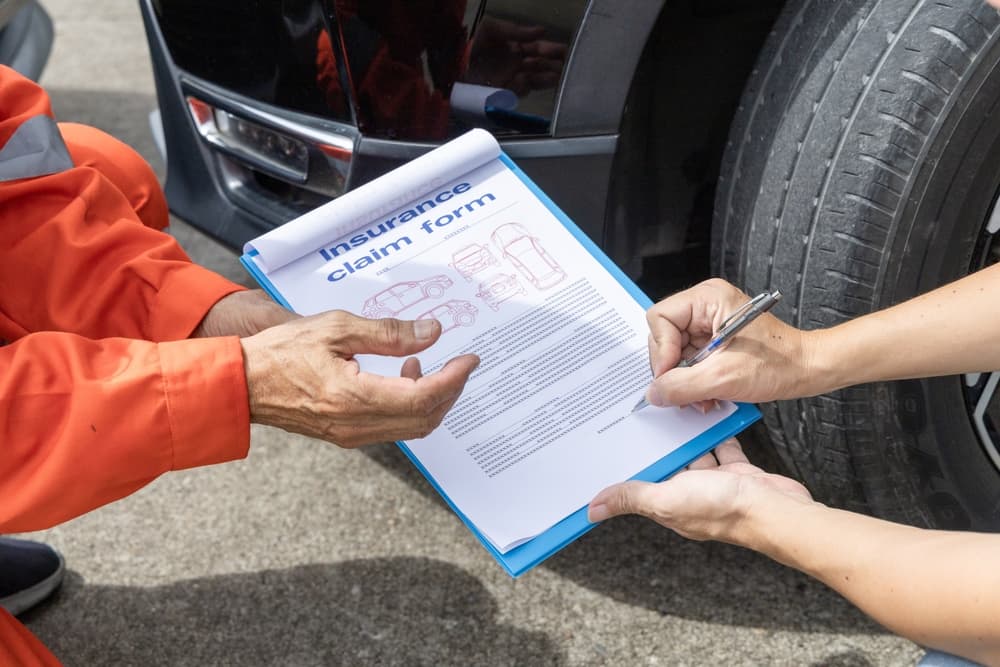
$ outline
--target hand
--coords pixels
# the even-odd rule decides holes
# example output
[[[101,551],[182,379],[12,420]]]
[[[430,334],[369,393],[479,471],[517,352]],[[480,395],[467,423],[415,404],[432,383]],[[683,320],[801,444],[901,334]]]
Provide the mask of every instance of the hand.
[[[365,353],[398,356],[414,354],[432,345],[441,335],[441,324],[434,320],[403,321],[394,319],[368,320],[339,310],[291,321],[242,339],[252,421],[333,442],[347,448],[375,442],[425,437],[436,427],[459,396],[467,380],[480,361],[474,354],[452,358],[441,370],[423,377],[418,360],[410,357],[402,366],[401,377],[385,377],[360,371],[354,356]]]
[[[521,25],[515,22],[488,16],[477,29],[470,55],[468,82],[509,89],[519,96],[534,90],[553,88],[558,82],[568,50],[567,44],[542,39],[546,29],[542,26]]]
[[[244,337],[253,335],[269,327],[284,323],[300,317],[275,302],[260,289],[238,291],[223,297],[212,307],[190,337],[240,336]]]
[[[603,489],[590,503],[588,517],[592,523],[623,514],[639,514],[651,519],[689,539],[700,540],[717,540],[739,544],[747,543],[749,537],[741,534],[739,529],[750,508],[772,499],[807,503],[813,501],[808,490],[795,480],[766,472],[748,462],[738,441],[734,438],[726,441],[670,479],[657,484],[634,481],[626,482]]]
[[[810,370],[810,356],[806,333],[785,324],[769,313],[764,313],[744,328],[724,346],[696,365],[686,368],[676,368],[677,364],[708,344],[725,319],[748,301],[749,297],[731,284],[719,279],[712,279],[663,300],[647,310],[650,360],[654,380],[646,394],[647,401],[654,406],[685,405],[718,399],[758,402],[805,396],[814,390],[810,383],[817,378]]]

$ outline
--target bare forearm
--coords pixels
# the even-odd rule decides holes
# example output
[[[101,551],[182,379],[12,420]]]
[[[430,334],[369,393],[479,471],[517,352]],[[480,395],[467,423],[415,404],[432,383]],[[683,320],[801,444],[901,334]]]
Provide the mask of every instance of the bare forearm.
[[[820,393],[855,384],[874,381],[947,375],[971,372],[1000,370],[1000,309],[996,306],[1000,287],[1000,265],[995,265],[968,277],[888,309],[868,315],[827,330],[810,333],[807,340],[814,371],[810,380],[809,393]]]
[[[921,530],[809,503],[775,497],[752,507],[736,541],[823,581],[887,628],[922,645],[954,653],[987,664],[1000,664],[1000,570],[990,564],[1000,563],[1000,535]]]

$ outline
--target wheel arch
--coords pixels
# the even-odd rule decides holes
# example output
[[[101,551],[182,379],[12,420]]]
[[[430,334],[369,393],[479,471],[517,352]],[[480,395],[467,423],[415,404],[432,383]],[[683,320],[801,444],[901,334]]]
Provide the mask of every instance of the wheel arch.
[[[660,3],[648,29],[633,36],[645,36],[633,65],[617,120],[618,141],[607,202],[604,246],[615,260],[632,275],[643,275],[643,259],[665,255],[682,256],[677,278],[689,282],[709,275],[708,254],[714,192],[727,139],[743,92],[765,40],[786,1],[708,0],[688,3],[672,2]],[[654,265],[646,271],[646,277],[659,271]]]

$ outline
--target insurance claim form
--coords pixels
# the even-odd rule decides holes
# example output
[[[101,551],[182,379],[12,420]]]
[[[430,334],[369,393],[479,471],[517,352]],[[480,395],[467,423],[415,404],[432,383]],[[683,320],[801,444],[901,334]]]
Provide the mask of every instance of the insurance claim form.
[[[424,184],[370,189],[366,197],[399,205],[356,217],[361,222],[304,245],[300,258],[266,274],[272,285],[298,313],[309,314],[338,307],[367,317],[435,318],[444,330],[437,344],[418,356],[427,374],[457,355],[471,351],[482,358],[463,394],[437,430],[427,437],[402,443],[448,499],[501,554],[538,535],[586,505],[603,487],[632,477],[734,413],[737,406],[727,403],[705,415],[692,408],[648,409],[629,414],[650,381],[645,312],[629,282],[606,261],[575,226],[519,175],[499,149],[487,148],[477,160],[462,159]],[[365,356],[358,358],[363,371],[398,376],[401,359]],[[440,159],[421,168],[440,170]]]

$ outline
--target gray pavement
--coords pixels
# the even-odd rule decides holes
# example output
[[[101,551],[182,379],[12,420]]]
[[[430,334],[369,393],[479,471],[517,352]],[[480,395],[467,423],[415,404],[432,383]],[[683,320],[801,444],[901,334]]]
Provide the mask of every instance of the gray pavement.
[[[605,524],[517,581],[506,576],[393,445],[385,444],[354,453],[274,430],[254,428],[250,458],[236,463],[167,475],[131,497],[36,536],[57,546],[66,556],[70,573],[60,594],[26,617],[29,626],[68,665],[831,665],[835,666],[912,665],[920,654],[918,648],[876,626],[829,589],[750,552],[720,544],[688,542],[641,519],[624,519]],[[163,173],[146,118],[156,101],[137,3],[124,0],[44,0],[56,23],[56,46],[44,79],[59,118],[95,124],[133,145]],[[227,275],[246,281],[234,255],[175,220],[171,228],[195,259]]]

